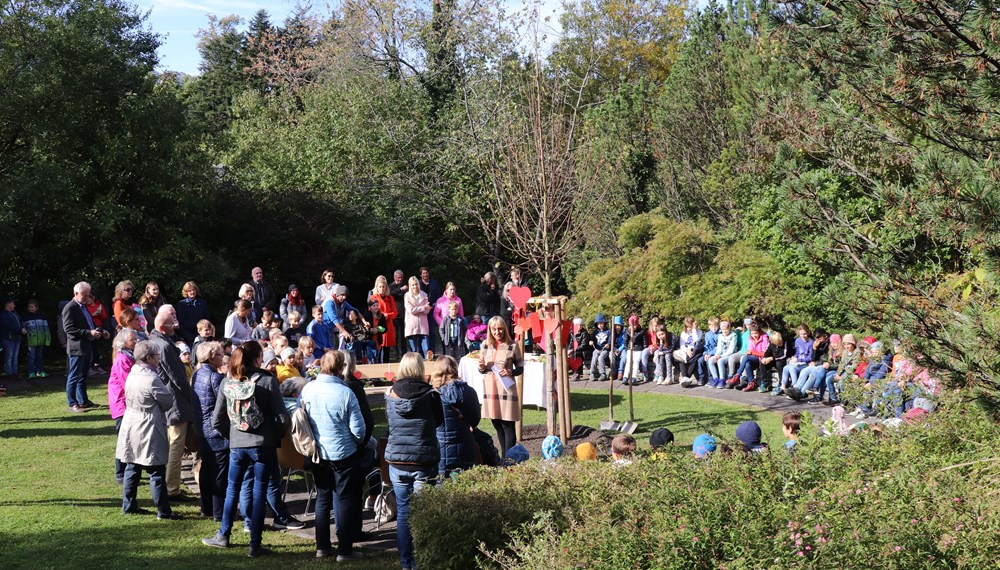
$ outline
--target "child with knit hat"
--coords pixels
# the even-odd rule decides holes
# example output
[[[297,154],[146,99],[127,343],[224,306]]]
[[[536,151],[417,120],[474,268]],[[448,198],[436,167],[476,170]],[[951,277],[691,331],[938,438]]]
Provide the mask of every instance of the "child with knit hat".
[[[694,441],[692,447],[692,451],[697,459],[707,459],[710,454],[716,451],[717,446],[716,441],[712,436],[706,433],[704,433],[697,436]]]
[[[762,431],[759,425],[754,421],[745,421],[738,426],[736,433],[736,437],[744,446],[746,451],[751,454],[759,454],[767,452],[769,448],[766,443],[762,443]]]
[[[543,460],[549,461],[557,459],[563,454],[564,446],[558,436],[550,435],[544,439],[541,450]]]
[[[672,432],[665,428],[658,428],[652,432],[649,441],[651,453],[650,459],[657,460],[666,459],[667,455],[663,449],[668,444],[672,444],[674,440],[674,436]]]
[[[589,442],[585,442],[576,446],[575,451],[575,456],[578,461],[596,461],[598,451],[595,445]]]

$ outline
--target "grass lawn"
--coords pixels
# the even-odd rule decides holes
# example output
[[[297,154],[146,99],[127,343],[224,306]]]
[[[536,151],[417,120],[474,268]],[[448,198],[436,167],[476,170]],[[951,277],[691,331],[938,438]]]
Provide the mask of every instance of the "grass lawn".
[[[216,549],[202,545],[199,539],[213,535],[219,524],[198,516],[196,503],[184,503],[173,508],[186,517],[180,521],[159,521],[153,516],[121,515],[121,487],[114,482],[114,426],[106,408],[81,414],[67,413],[64,387],[59,380],[49,379],[38,389],[14,392],[0,401],[0,568],[257,568],[330,566],[331,559],[315,559],[315,543],[283,532],[264,531],[264,544],[276,551],[276,555],[252,560],[246,557],[249,536],[236,527],[229,550]],[[367,559],[348,566],[360,570],[381,570],[399,565],[396,552],[372,553]],[[88,394],[95,402],[106,403],[106,386],[92,384]],[[140,507],[153,510],[148,484],[139,487]]]
[[[12,392],[0,401],[0,563],[3,568],[71,568],[125,567],[142,568],[199,568],[208,565],[218,568],[299,567],[329,565],[331,561],[314,559],[314,542],[281,532],[265,531],[264,544],[276,550],[276,555],[255,560],[246,558],[248,534],[233,532],[233,547],[224,551],[203,546],[199,540],[215,533],[218,524],[197,516],[197,506],[188,503],[174,508],[186,518],[178,522],[158,521],[152,516],[125,516],[121,514],[121,489],[113,480],[115,433],[107,408],[76,415],[67,412],[64,387],[59,379],[40,380],[40,388]],[[640,427],[635,434],[644,448],[651,430],[665,426],[675,433],[678,445],[688,445],[699,432],[707,431],[731,440],[736,426],[748,418],[760,422],[767,440],[775,447],[781,444],[780,415],[700,398],[636,393],[635,415]],[[596,427],[607,417],[607,393],[598,391],[573,391],[574,424]],[[360,570],[388,569],[399,564],[396,552],[370,553],[365,560],[349,565]],[[91,381],[90,398],[99,403],[106,402],[106,386]],[[545,410],[525,410],[526,424],[545,424]],[[628,418],[627,402],[617,393],[615,415],[619,420]],[[138,489],[142,508],[152,509],[148,484]],[[374,411],[379,424],[375,435],[385,434],[384,411],[379,405]],[[490,421],[483,421],[481,427],[492,432]]]

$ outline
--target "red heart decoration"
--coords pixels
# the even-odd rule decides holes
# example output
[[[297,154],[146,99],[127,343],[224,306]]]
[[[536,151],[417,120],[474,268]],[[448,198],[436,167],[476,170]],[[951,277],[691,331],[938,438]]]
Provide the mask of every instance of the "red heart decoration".
[[[572,321],[568,320],[564,320],[563,325],[561,329],[561,345],[565,346],[567,344],[571,331],[572,325]]]
[[[533,338],[537,341],[540,340],[543,335],[542,325],[538,313],[533,313],[527,317],[527,327],[531,330]]]
[[[395,378],[395,374],[392,372],[387,372],[384,374],[384,378],[391,382],[393,382]]]
[[[532,295],[530,289],[527,287],[512,287],[509,291],[509,296],[516,309],[524,309],[528,301]]]
[[[545,336],[548,337],[552,336],[559,326],[560,321],[554,318],[550,317],[543,320],[542,323],[544,327]]]
[[[359,371],[355,371],[354,373],[354,377],[359,380],[362,378],[362,373]]]
[[[580,357],[567,357],[567,363],[570,369],[575,372],[580,370],[584,360]]]

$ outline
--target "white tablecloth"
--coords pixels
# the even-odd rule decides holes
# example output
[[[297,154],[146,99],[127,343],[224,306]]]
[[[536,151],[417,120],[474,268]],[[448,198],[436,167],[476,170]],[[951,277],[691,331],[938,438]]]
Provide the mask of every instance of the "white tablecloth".
[[[546,404],[545,364],[540,356],[530,354],[525,356],[523,380],[523,398],[522,405],[530,405],[544,408]],[[482,403],[484,392],[484,375],[479,372],[478,359],[470,357],[463,357],[459,363],[459,369],[458,374],[460,378],[474,388]]]

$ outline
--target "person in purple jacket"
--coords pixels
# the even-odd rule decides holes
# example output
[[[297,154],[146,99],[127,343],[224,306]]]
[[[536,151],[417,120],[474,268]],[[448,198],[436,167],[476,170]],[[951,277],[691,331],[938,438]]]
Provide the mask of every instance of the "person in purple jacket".
[[[783,369],[779,383],[772,392],[773,396],[781,395],[787,387],[793,386],[798,378],[798,373],[812,361],[813,351],[813,342],[811,332],[807,324],[803,323],[797,329],[797,337],[794,344],[795,352],[794,356]]]

